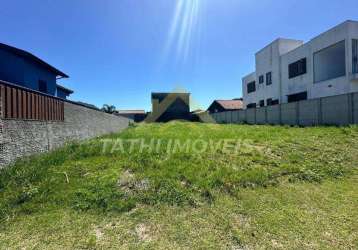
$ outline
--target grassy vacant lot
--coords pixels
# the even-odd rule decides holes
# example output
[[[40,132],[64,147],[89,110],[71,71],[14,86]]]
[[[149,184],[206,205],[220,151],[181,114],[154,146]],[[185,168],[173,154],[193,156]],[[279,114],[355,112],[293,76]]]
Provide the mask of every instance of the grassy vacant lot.
[[[75,143],[50,153],[17,162],[13,167],[0,171],[0,249],[106,249],[110,248],[169,249],[179,248],[188,249],[258,249],[262,248],[285,249],[358,249],[358,127],[337,128],[333,127],[301,128],[261,126],[199,124],[174,122],[166,124],[141,125],[133,127],[120,134],[108,135],[106,139],[126,139],[145,138],[147,145],[152,137],[164,141],[154,151],[146,150],[141,152],[139,143],[131,146],[128,140],[107,144],[103,152],[103,137],[84,143]],[[201,139],[194,149],[167,152],[170,139],[190,140]],[[218,143],[223,139],[234,139],[240,142],[239,147],[235,146],[235,150],[227,150]],[[211,140],[218,147],[197,150]],[[111,151],[111,144],[115,150]]]

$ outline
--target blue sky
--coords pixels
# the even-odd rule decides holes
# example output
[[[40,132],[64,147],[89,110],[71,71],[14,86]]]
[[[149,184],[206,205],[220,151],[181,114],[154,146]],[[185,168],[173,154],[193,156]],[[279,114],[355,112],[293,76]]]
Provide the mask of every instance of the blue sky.
[[[356,0],[310,0],[142,0],[13,0],[9,1],[1,0],[0,15],[0,42],[8,44],[31,52],[70,75],[70,79],[62,80],[61,83],[75,91],[72,99],[92,103],[100,107],[105,103],[113,104],[119,109],[143,109],[150,110],[150,92],[155,91],[171,91],[177,88],[188,90],[199,105],[204,109],[215,99],[221,99],[241,97],[241,78],[254,70],[254,53],[278,37],[294,38],[307,41],[322,32],[348,19],[358,20],[358,5]]]

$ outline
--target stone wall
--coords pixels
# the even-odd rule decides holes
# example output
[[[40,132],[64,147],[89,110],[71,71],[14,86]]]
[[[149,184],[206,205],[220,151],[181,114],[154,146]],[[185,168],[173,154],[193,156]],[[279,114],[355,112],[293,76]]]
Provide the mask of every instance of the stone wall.
[[[64,107],[64,122],[52,121],[36,121],[8,119],[0,119],[0,168],[21,157],[51,150],[63,145],[66,142],[74,140],[83,140],[114,132],[118,132],[128,127],[130,121],[129,119],[108,114],[82,106],[74,104],[69,102],[65,102]]]
[[[334,96],[307,100],[294,103],[289,103],[252,109],[237,111],[231,111],[212,114],[213,119],[218,123],[246,123],[250,124],[295,125],[303,126],[322,125],[341,125],[358,124],[358,93],[352,93],[348,94]],[[226,119],[226,117],[236,117],[233,119]]]

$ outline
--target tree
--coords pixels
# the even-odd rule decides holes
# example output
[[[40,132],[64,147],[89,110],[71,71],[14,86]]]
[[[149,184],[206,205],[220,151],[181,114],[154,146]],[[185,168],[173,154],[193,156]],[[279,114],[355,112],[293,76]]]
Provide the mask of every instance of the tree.
[[[111,114],[112,114],[116,111],[116,107],[113,105],[104,104],[101,110],[104,112]]]

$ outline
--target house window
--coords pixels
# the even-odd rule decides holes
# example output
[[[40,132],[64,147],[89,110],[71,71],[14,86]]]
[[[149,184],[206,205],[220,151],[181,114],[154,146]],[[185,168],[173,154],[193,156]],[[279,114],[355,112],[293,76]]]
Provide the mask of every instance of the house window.
[[[247,93],[255,92],[256,90],[256,82],[254,81],[247,84]]]
[[[247,105],[247,109],[257,108],[256,107],[256,103],[251,103]]]
[[[262,75],[260,76],[259,77],[259,84],[265,83],[264,82],[264,76]]]
[[[352,44],[352,53],[353,59],[352,57],[353,67],[352,71],[355,75],[355,73],[358,73],[358,39],[353,39]]]
[[[345,53],[345,40],[335,44],[322,50],[315,53],[313,59],[314,57],[314,81],[315,83],[344,76],[345,76],[346,72]]]
[[[265,105],[265,101],[264,100],[260,100],[259,105],[260,107],[264,107]]]
[[[289,68],[289,79],[296,77],[300,75],[306,74],[307,72],[307,62],[306,58],[302,58],[304,59],[300,59],[300,60],[293,63],[288,66]]]
[[[46,81],[40,80],[39,79],[38,85],[38,89],[40,92],[47,93],[47,85]]]
[[[298,93],[296,94],[288,95],[288,103],[301,101],[303,100],[307,100],[307,93],[306,91],[304,92]]]
[[[277,100],[273,100],[272,98],[268,98],[270,99],[267,99],[267,106],[270,106],[279,104],[279,100],[275,99]]]
[[[272,72],[268,72],[266,75],[266,85],[271,85],[272,83]]]

